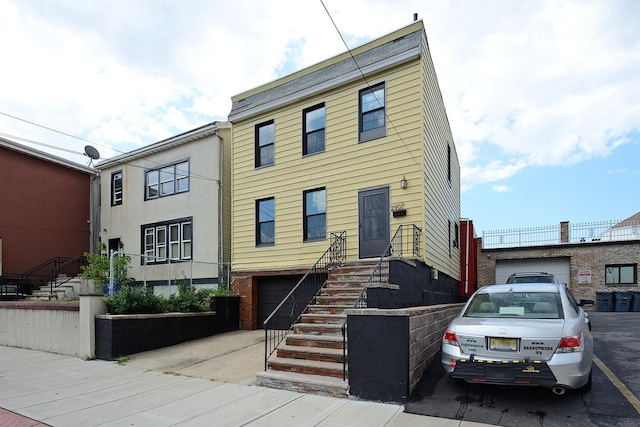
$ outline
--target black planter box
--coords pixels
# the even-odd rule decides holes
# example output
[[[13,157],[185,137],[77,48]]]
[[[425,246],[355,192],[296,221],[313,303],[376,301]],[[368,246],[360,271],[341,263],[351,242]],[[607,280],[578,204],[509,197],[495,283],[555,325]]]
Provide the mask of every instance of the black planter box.
[[[170,346],[226,332],[238,330],[240,322],[240,295],[216,295],[212,299],[210,312],[196,313],[172,313],[150,314],[116,315],[97,315],[95,321],[95,334],[96,358],[103,360],[112,360],[119,357]]]

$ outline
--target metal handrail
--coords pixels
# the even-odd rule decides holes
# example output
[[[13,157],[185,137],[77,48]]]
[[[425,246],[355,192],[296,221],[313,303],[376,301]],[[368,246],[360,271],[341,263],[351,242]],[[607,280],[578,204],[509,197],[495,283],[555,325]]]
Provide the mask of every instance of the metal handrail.
[[[383,279],[383,265],[387,266],[386,270],[388,271],[389,257],[393,256],[394,252],[398,252],[398,257],[403,257],[405,253],[405,246],[404,231],[407,230],[411,231],[411,257],[420,257],[420,235],[422,230],[413,224],[408,225],[400,225],[394,234],[381,256],[367,282],[368,283],[382,283]],[[347,320],[345,317],[341,328],[343,339],[343,381],[346,380],[346,367],[347,363],[346,352],[346,342]],[[365,308],[367,291],[367,287],[365,285],[351,308]],[[399,248],[394,251],[395,245]],[[377,277],[378,280],[373,280]],[[393,242],[399,242],[396,244]]]
[[[50,288],[50,294],[53,295],[53,289],[59,287],[70,280],[74,277],[78,275],[81,266],[89,264],[84,256],[78,256],[74,258],[61,258],[58,260],[62,263],[52,269],[49,280]],[[56,280],[60,274],[64,273],[69,267],[77,267],[71,270],[72,272],[72,276],[69,276],[67,280],[57,283]]]
[[[344,261],[346,257],[346,230],[339,233],[331,233],[332,241],[329,247],[323,254],[272,312],[262,324],[265,331],[265,372],[267,368],[267,361],[294,325],[306,311],[307,307],[313,302],[326,282],[327,275],[331,265],[337,262]],[[280,328],[277,322],[286,319],[285,328]],[[296,307],[304,307],[297,313]]]

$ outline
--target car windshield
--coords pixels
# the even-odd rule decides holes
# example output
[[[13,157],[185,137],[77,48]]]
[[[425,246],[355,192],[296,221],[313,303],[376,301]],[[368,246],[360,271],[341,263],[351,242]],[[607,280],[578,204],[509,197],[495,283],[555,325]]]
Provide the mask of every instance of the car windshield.
[[[554,277],[552,276],[520,276],[514,278],[512,283],[555,283]]]
[[[485,318],[504,317],[530,318],[543,319],[556,319],[563,318],[562,306],[559,293],[554,292],[502,292],[498,293],[481,293],[477,294],[470,303],[463,317]]]

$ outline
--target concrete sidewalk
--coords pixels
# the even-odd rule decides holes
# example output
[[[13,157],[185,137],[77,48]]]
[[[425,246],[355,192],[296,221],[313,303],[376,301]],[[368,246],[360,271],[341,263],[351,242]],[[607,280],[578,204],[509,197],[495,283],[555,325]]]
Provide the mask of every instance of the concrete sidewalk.
[[[0,411],[0,425],[30,426],[39,425],[27,419],[15,420],[16,414],[53,426],[245,426],[445,426],[478,426],[482,424],[408,414],[404,413],[402,405],[318,396],[254,386],[255,373],[263,369],[263,331],[238,331],[163,349],[137,354],[122,363],[95,360],[87,361],[69,356],[0,346],[0,407],[12,412]]]

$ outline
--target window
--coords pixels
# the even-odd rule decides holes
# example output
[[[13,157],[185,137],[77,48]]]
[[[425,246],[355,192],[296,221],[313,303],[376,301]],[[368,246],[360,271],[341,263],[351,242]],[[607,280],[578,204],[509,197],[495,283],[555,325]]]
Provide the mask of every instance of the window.
[[[320,104],[313,107],[303,110],[303,155],[307,155],[319,152],[323,152],[325,148],[325,108],[324,104]]]
[[[118,171],[111,174],[111,206],[122,205],[123,199],[123,176],[122,171]]]
[[[304,193],[304,213],[303,226],[304,240],[311,240],[326,239],[326,190],[323,188],[306,191]]]
[[[605,265],[605,285],[633,285],[637,284],[637,264],[621,264],[617,265]]]
[[[255,126],[255,140],[256,148],[255,157],[255,168],[274,164],[275,142],[275,135],[274,120],[269,121]]]
[[[274,198],[269,198],[256,201],[256,245],[273,245],[275,241],[275,202]]]
[[[454,223],[453,240],[453,247],[458,248],[460,247],[460,238],[459,225],[456,223]]]
[[[383,83],[360,91],[359,98],[359,141],[362,142],[386,136],[386,123],[385,100],[385,84]]]
[[[152,170],[145,171],[145,200],[152,199],[189,191],[189,161],[183,161],[181,162],[165,166]]]
[[[172,261],[181,260],[187,260],[192,258],[192,222],[191,218],[182,219],[153,224],[142,225],[143,243],[143,250],[148,264],[166,262],[168,258]]]

